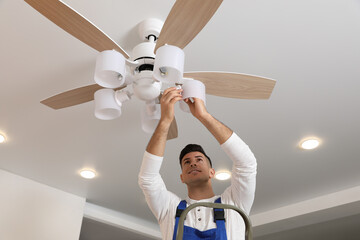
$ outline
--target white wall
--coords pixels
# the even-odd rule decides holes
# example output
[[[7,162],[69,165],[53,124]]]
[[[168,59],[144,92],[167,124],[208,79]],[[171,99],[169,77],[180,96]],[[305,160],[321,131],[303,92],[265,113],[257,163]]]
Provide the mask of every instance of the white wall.
[[[84,208],[85,203],[85,199],[50,187],[36,182],[10,173],[0,169],[0,240],[78,240],[79,238]]]

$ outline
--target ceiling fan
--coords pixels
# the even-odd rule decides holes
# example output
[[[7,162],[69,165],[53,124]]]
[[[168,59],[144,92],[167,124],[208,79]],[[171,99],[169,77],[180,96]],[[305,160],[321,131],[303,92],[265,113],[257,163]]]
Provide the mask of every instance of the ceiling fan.
[[[122,103],[130,99],[133,94],[147,102],[145,112],[152,113],[159,110],[157,102],[161,92],[162,83],[172,84],[181,86],[187,78],[202,82],[206,87],[206,94],[232,98],[249,99],[268,99],[277,81],[267,78],[239,73],[221,72],[183,72],[183,65],[184,59],[182,50],[203,28],[221,5],[222,0],[208,0],[204,1],[184,0],[177,0],[174,4],[164,23],[156,19],[148,19],[139,24],[140,34],[144,42],[134,47],[131,57],[114,41],[89,21],[63,2],[58,0],[24,0],[32,7],[67,32],[91,47],[101,52],[97,59],[94,79],[97,84],[85,86],[61,93],[44,100],[40,102],[54,109],[60,109],[95,100],[95,108],[99,108],[98,117],[104,119],[110,119],[118,116]],[[109,100],[109,96],[118,110],[111,112],[102,112],[99,106],[103,106],[101,102]],[[176,138],[178,133],[175,119],[169,130],[168,139]]]

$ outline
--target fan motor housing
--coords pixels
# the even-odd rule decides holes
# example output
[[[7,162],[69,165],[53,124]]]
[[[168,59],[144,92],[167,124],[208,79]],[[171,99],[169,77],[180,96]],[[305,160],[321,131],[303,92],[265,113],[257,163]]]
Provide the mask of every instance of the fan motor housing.
[[[155,56],[154,51],[155,43],[153,42],[143,42],[134,47],[131,58],[134,60],[132,61],[137,61],[138,63],[134,73],[135,75],[142,72],[143,71],[153,71],[154,64],[155,60]]]
[[[131,59],[134,61],[136,61],[143,58],[150,58],[155,59],[154,49],[155,47],[155,43],[153,42],[143,42],[134,47],[131,55]]]

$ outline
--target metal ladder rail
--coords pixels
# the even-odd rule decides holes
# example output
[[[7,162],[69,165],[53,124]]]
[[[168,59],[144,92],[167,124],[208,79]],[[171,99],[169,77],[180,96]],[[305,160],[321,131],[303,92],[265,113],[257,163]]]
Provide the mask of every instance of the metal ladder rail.
[[[192,204],[185,209],[182,213],[179,219],[179,223],[178,228],[176,240],[181,240],[183,239],[184,225],[184,221],[187,214],[191,209],[201,206],[205,207],[223,209],[231,209],[236,211],[240,214],[243,219],[245,223],[245,240],[252,240],[252,228],[250,220],[243,210],[239,209],[239,208],[232,205],[223,204],[217,203],[211,203],[201,202],[203,203],[198,203]]]

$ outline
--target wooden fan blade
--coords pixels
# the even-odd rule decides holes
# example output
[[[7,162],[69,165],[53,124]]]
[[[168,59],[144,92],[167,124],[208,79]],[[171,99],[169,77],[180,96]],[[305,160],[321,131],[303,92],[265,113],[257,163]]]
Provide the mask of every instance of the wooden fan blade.
[[[73,9],[64,3],[60,1],[56,0],[25,0],[27,3],[51,21],[67,32],[86,44],[98,51],[111,50],[113,49],[123,54],[125,58],[129,58],[129,55],[108,36],[89,21],[84,17],[78,13]]]
[[[157,49],[165,44],[172,45],[176,46],[182,49],[199,33],[208,22],[217,10],[221,4],[223,0],[208,0],[204,1],[186,0],[177,0],[171,10],[163,26],[155,47],[155,54]]]
[[[90,101],[94,100],[94,93],[98,90],[104,88],[99,85],[95,84],[91,85],[90,85],[78,88],[61,93],[44,100],[41,103],[51,108],[56,109],[60,109],[80,104]],[[118,90],[123,88],[126,86],[115,89],[113,90]]]
[[[178,137],[178,130],[177,125],[175,117],[171,124],[169,130],[167,137],[167,140],[170,140]]]
[[[200,81],[204,83],[206,87],[206,93],[208,94],[225,97],[231,98],[250,99],[267,99],[270,97],[276,82],[275,80],[262,77],[249,75],[245,74],[236,73],[220,72],[188,72],[183,74],[185,78],[192,78]]]

